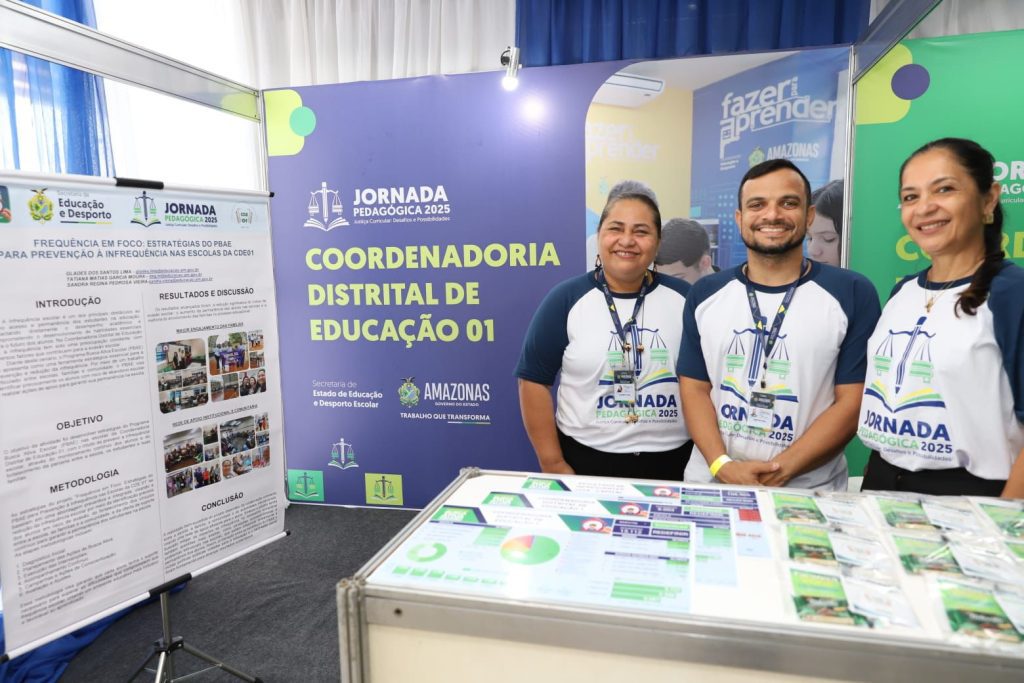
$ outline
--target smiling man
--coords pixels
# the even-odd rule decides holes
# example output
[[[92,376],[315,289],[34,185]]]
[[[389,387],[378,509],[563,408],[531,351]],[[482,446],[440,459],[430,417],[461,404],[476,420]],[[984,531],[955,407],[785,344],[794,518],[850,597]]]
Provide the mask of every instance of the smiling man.
[[[749,259],[739,267],[702,278],[685,298],[683,340],[677,362],[683,410],[695,447],[685,474],[686,481],[807,488],[846,489],[848,467],[842,449],[855,433],[866,364],[866,343],[879,316],[879,300],[873,285],[861,275],[804,259],[801,247],[814,214],[807,178],[790,161],[777,158],[752,167],[741,180],[736,222]]]

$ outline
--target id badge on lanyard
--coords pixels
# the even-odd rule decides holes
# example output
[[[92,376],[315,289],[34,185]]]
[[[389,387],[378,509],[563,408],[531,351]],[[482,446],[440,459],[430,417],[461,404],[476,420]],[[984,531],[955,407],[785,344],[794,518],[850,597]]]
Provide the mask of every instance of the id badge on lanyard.
[[[748,301],[763,359],[761,371],[760,387],[761,391],[751,390],[746,423],[751,427],[761,429],[771,429],[775,417],[774,408],[776,396],[766,390],[766,375],[768,367],[768,361],[778,339],[785,317],[806,267],[806,261],[801,262],[801,274],[787,289],[768,332],[765,331],[766,318],[762,316],[755,291],[748,278],[746,285]],[[753,372],[750,372],[751,388],[753,388]]]
[[[750,408],[747,415],[747,426],[763,429],[771,429],[774,418],[774,411],[775,395],[767,392],[755,392],[751,392],[750,404]]]
[[[642,308],[648,289],[648,281],[645,277],[638,294],[632,314],[625,325],[621,323],[612,295],[604,278],[599,273],[598,280],[602,289],[619,344],[619,348],[608,350],[606,359],[613,374],[613,396],[616,404],[630,409],[626,422],[634,425],[638,420],[635,410],[637,399],[636,373],[633,360],[634,349],[628,337],[636,327],[638,315]],[[643,353],[643,345],[639,343],[635,353]]]
[[[628,369],[623,370],[614,370],[614,399],[617,404],[627,406],[636,404],[636,388],[634,372]]]

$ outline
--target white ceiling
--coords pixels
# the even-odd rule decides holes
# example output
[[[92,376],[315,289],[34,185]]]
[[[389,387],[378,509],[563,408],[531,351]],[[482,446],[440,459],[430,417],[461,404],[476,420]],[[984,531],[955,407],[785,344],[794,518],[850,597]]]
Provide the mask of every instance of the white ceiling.
[[[781,59],[796,53],[795,51],[776,51],[769,52],[733,55],[705,56],[640,62],[629,66],[619,72],[620,73],[659,79],[665,82],[666,86],[690,90],[694,90],[764,64]]]

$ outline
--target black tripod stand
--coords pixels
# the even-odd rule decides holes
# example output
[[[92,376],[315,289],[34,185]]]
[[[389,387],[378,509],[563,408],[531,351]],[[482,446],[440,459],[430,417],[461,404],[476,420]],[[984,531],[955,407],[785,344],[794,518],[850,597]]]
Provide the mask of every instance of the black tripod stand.
[[[155,671],[155,683],[173,683],[199,674],[212,669],[220,669],[250,683],[262,683],[260,679],[248,675],[230,666],[186,643],[181,636],[171,637],[168,590],[166,589],[159,593],[162,622],[162,637],[153,643],[148,657],[129,679],[129,683],[145,670],[155,657],[157,658],[157,667]],[[173,656],[176,650],[181,650],[209,664],[208,668],[174,679],[174,663]]]

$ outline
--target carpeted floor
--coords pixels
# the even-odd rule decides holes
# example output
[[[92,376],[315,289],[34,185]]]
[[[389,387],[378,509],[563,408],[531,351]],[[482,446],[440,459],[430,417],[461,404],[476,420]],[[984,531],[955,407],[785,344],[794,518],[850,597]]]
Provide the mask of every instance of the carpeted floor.
[[[292,534],[194,579],[185,589],[170,596],[171,631],[191,645],[266,683],[340,681],[335,586],[339,580],[352,575],[416,515],[412,511],[293,505],[286,511],[286,526]],[[61,683],[123,681],[143,662],[153,641],[162,634],[158,601],[139,607],[115,623],[94,642],[75,657],[61,678]],[[180,652],[174,655],[176,677],[202,668],[199,660]],[[240,680],[222,671],[211,671],[192,679],[200,683]],[[136,681],[153,681],[153,673],[143,673]]]

